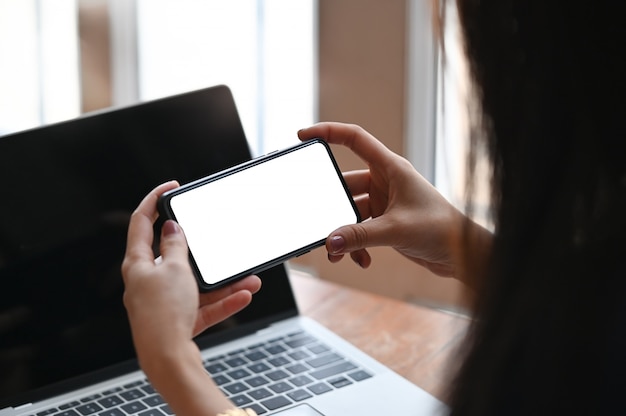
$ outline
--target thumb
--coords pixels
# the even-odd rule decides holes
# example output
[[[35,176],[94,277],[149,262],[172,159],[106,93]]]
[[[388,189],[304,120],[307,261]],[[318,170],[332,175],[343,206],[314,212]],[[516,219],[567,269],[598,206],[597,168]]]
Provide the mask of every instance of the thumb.
[[[364,222],[356,224],[344,226],[337,229],[330,234],[326,241],[326,247],[329,254],[336,255],[352,252],[370,247],[388,245],[386,235],[384,222],[377,218],[375,218]]]
[[[172,220],[167,220],[163,225],[161,234],[160,251],[164,261],[168,259],[181,260],[187,261],[188,255],[188,248],[183,231],[179,224]]]

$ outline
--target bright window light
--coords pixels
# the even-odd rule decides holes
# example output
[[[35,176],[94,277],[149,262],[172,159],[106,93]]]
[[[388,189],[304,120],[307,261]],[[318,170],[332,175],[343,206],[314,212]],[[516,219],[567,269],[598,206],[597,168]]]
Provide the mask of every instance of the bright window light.
[[[232,91],[253,153],[260,154],[297,143],[296,130],[313,123],[316,102],[314,92],[315,69],[314,12],[316,3],[312,0],[240,0],[235,2],[228,0],[137,0],[137,32],[139,100],[148,100],[218,84],[228,85]]]
[[[76,0],[65,0],[53,2],[30,0],[0,0],[0,55],[2,59],[0,72],[0,134],[38,126],[78,116],[80,112],[78,49]]]

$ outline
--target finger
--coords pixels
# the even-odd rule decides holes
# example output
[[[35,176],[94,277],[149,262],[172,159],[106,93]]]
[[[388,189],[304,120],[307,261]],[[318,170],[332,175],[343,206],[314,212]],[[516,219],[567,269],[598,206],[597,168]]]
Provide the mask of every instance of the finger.
[[[369,164],[372,163],[384,163],[393,153],[371,134],[359,126],[352,124],[347,124],[335,122],[322,122],[301,130],[298,133],[298,137],[302,140],[308,140],[314,138],[320,138],[332,144],[342,145],[347,147]]]
[[[232,287],[232,291],[234,292],[242,290],[247,290],[254,294],[258,292],[261,289],[262,283],[261,279],[256,275],[251,275],[244,278],[233,283]]]
[[[331,233],[327,239],[325,244],[328,252],[334,255],[349,253],[355,251],[369,247],[382,246],[393,246],[391,239],[397,237],[392,233],[387,232],[390,227],[387,221],[378,217],[356,224],[341,227]]]
[[[188,247],[184,233],[181,227],[174,220],[168,220],[163,223],[161,234],[160,249],[162,260],[161,262],[178,261],[188,264]]]
[[[262,285],[261,280],[257,275],[251,275],[214,291],[203,293],[200,296],[200,305],[215,303],[237,292],[244,290],[248,291],[253,294],[259,291]]]
[[[368,251],[364,249],[354,251],[350,253],[350,256],[355,263],[364,269],[369,267],[371,264],[371,257]],[[328,253],[328,258],[331,263],[336,263],[342,260],[344,256],[343,254],[335,255]]]
[[[217,302],[200,307],[193,333],[194,336],[200,333],[206,329],[226,319],[249,305],[252,299],[252,293],[246,290],[242,290],[232,294]]]
[[[364,269],[369,267],[371,264],[371,257],[368,251],[364,249],[359,249],[361,250],[357,250],[350,253],[350,256],[354,262]]]
[[[327,254],[328,260],[332,263],[336,263],[342,260],[344,256],[343,254],[335,255],[334,255],[330,253]]]
[[[177,181],[171,181],[162,184],[153,189],[150,193],[146,195],[132,214],[130,220],[128,228],[127,239],[126,257],[136,259],[154,261],[154,256],[152,248],[153,238],[153,224],[158,215],[157,208],[157,199],[165,192],[179,186]]]
[[[370,172],[369,170],[357,170],[343,173],[344,179],[349,190],[352,195],[358,195],[363,194],[369,192],[371,179]]]

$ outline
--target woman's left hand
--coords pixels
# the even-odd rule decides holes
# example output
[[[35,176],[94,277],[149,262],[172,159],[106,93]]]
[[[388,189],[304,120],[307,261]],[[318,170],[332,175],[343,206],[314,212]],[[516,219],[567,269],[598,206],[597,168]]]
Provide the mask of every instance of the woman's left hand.
[[[160,244],[161,260],[155,261],[152,247],[154,239],[153,228],[157,215],[157,199],[165,192],[178,186],[178,182],[173,181],[158,186],[144,198],[132,215],[129,225],[126,254],[121,268],[125,284],[124,303],[128,314],[134,343],[140,365],[155,388],[162,396],[176,414],[217,414],[235,406],[220,390],[203,367],[199,349],[192,338],[202,331],[239,311],[249,304],[253,293],[259,290],[261,282],[257,276],[250,276],[219,290],[201,295],[189,264],[187,243],[183,231],[176,222],[169,220],[163,223]]]
[[[124,303],[126,307],[138,356],[150,353],[159,353],[155,349],[164,350],[174,343],[191,340],[194,336],[211,326],[222,321],[247,306],[250,302],[253,294],[259,290],[262,281],[256,276],[250,276],[216,291],[200,294],[188,260],[188,249],[183,231],[177,223],[171,220],[166,221],[163,226],[160,245],[161,261],[155,262],[152,246],[154,238],[153,225],[157,217],[157,200],[161,194],[178,186],[178,182],[172,181],[158,186],[145,197],[132,215],[129,225],[127,247],[122,269],[125,284]]]

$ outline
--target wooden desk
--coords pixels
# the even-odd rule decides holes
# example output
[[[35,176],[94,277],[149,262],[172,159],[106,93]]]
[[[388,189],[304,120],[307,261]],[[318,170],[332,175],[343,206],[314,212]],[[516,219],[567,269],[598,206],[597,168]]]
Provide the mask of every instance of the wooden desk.
[[[462,340],[469,323],[467,318],[338,285],[297,271],[291,271],[291,281],[301,313],[317,321],[347,340],[379,361],[441,400],[445,400],[448,372],[446,366],[451,365],[455,354],[455,349]]]

